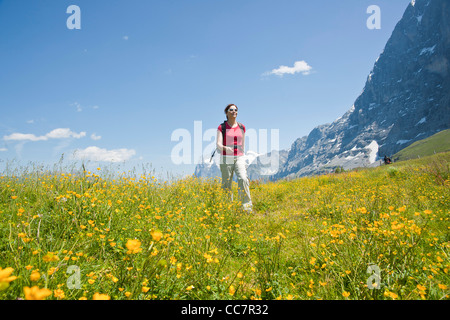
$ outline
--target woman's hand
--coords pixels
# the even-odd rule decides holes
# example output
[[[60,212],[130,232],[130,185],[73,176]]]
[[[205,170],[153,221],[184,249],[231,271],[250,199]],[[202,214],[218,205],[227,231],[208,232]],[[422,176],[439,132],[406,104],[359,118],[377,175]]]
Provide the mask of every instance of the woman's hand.
[[[234,154],[234,152],[233,148],[226,146],[225,149],[226,153],[229,154]]]

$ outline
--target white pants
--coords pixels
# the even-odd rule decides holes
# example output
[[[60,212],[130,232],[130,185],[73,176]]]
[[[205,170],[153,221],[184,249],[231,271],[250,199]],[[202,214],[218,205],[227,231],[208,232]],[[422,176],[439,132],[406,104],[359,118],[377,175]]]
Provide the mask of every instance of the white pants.
[[[236,172],[238,183],[238,193],[239,199],[243,206],[244,210],[252,210],[252,203],[249,188],[249,180],[247,174],[247,165],[243,156],[221,156],[220,163],[220,168],[222,175],[222,188],[230,193],[232,200],[232,194],[231,190],[233,175],[234,172]]]

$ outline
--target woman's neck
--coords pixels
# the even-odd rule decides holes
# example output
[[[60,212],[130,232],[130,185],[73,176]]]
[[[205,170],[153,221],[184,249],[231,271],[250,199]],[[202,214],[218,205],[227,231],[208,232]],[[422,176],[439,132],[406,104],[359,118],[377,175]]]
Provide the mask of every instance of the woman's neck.
[[[231,127],[232,127],[237,124],[236,119],[228,119],[227,121],[230,126]]]

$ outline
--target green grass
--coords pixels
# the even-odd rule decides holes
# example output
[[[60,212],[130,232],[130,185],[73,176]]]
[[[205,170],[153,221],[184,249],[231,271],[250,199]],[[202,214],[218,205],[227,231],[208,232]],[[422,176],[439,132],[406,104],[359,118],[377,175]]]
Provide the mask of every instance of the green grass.
[[[255,212],[251,216],[242,211],[236,197],[231,201],[221,189],[220,180],[188,178],[171,184],[161,183],[151,176],[111,178],[101,170],[76,175],[27,170],[24,174],[0,175],[0,269],[0,299],[33,298],[26,287],[46,288],[50,299],[95,299],[99,293],[116,300],[135,299],[359,299],[448,299],[450,281],[449,164],[450,156],[448,152],[424,158],[396,163],[392,165],[270,183],[251,182],[251,191]],[[79,270],[79,288],[72,286],[75,274],[67,271]],[[369,269],[379,271],[377,278]]]
[[[401,160],[415,159],[415,158],[427,156],[442,152],[450,151],[450,129],[446,129],[448,130],[441,131],[428,138],[414,142],[414,143],[395,154],[392,158]]]

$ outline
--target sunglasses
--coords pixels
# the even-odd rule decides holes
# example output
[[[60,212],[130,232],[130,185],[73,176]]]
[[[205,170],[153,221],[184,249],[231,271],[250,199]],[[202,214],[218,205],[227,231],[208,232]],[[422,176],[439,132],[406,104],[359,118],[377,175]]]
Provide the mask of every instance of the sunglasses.
[[[232,112],[237,112],[237,109],[231,108],[227,111]]]

